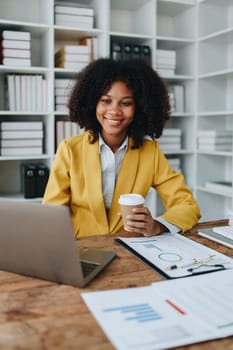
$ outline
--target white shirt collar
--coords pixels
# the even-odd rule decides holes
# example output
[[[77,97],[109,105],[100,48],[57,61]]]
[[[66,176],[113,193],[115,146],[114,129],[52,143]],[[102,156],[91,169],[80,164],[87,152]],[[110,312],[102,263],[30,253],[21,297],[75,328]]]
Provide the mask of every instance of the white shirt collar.
[[[99,136],[99,150],[101,153],[101,149],[105,146],[109,147],[105,142],[102,137],[100,133]],[[128,136],[127,136],[121,145],[118,149],[119,150],[123,149],[127,150],[128,146]]]

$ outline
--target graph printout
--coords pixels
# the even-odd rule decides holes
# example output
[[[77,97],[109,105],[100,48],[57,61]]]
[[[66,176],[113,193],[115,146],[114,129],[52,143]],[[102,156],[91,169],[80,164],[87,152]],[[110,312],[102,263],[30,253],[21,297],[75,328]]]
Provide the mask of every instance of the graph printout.
[[[175,278],[198,274],[200,273],[213,271],[225,268],[229,269],[233,267],[233,259],[225,255],[192,240],[180,234],[171,235],[170,233],[165,233],[159,236],[127,238],[119,237],[117,241],[122,244],[157,268],[170,278]]]
[[[231,269],[192,277],[169,280],[155,283],[149,286],[137,288],[120,289],[116,290],[82,293],[82,297],[90,310],[110,340],[117,350],[147,350],[166,349],[233,335],[233,275]]]

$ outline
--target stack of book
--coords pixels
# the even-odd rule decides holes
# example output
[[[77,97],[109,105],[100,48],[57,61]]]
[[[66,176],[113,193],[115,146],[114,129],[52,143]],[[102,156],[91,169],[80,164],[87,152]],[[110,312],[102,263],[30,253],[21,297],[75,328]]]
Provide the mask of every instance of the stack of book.
[[[55,25],[74,27],[86,29],[92,29],[94,25],[94,9],[91,8],[71,6],[66,5],[66,6],[55,5]]]
[[[198,148],[199,150],[208,151],[232,151],[232,147],[233,131],[231,130],[199,130],[198,133]]]
[[[55,67],[80,70],[83,68],[90,62],[91,58],[91,54],[90,47],[87,45],[65,45],[55,53]]]
[[[33,121],[13,122],[15,121],[5,122],[4,121],[0,123],[0,152],[1,156],[6,156],[39,155],[43,154],[43,121]]]
[[[83,131],[78,125],[79,124],[66,120],[56,120],[55,137],[55,149],[57,148],[60,143],[63,139],[78,135]]]
[[[158,49],[157,51],[156,49],[156,68],[159,74],[164,77],[165,77],[176,74],[175,73],[176,63],[176,51],[174,50],[162,50]]]
[[[55,110],[58,111],[68,113],[67,102],[68,104],[68,99],[71,93],[75,80],[71,79],[67,79],[63,78],[65,79],[55,79],[55,89],[54,93],[55,97]]]
[[[151,50],[149,46],[148,45],[134,44],[129,43],[125,42],[119,42],[111,41],[111,58],[115,60],[119,60],[121,59],[125,60],[130,59],[142,59],[151,64]]]
[[[20,111],[41,112],[45,112],[48,110],[47,91],[47,81],[41,74],[35,75],[8,74],[6,80],[8,100],[7,103],[10,111]]]
[[[158,142],[162,151],[164,152],[171,151],[181,150],[181,139],[182,133],[181,129],[175,128],[167,128],[163,130],[163,134],[162,135],[158,140]]]
[[[184,86],[179,84],[174,84],[169,86],[169,97],[171,109],[171,112],[176,113],[184,113],[185,108],[184,107]]]
[[[13,66],[17,66],[26,67],[31,66],[31,32],[4,30],[1,32],[0,53],[0,62],[2,65]]]

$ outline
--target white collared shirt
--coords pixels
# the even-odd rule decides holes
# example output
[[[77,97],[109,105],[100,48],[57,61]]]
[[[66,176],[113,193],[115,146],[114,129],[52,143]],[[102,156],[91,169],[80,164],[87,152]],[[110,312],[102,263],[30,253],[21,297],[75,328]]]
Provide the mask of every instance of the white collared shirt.
[[[115,187],[116,180],[119,173],[122,161],[128,148],[128,136],[124,141],[117,151],[114,153],[110,148],[104,141],[100,135],[99,137],[99,148],[101,164],[102,174],[102,188],[103,196],[106,208],[109,209],[111,205],[112,200]]]

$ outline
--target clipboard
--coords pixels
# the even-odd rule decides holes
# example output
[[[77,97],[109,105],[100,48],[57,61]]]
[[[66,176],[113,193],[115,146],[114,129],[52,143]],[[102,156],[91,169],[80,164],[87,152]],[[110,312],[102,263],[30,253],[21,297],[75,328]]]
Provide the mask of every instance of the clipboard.
[[[179,233],[174,235],[173,236],[168,232],[158,236],[146,237],[116,237],[115,242],[121,245],[132,253],[150,267],[169,279],[175,278],[179,278],[197,275],[233,268],[233,259],[217,251],[192,240]]]

